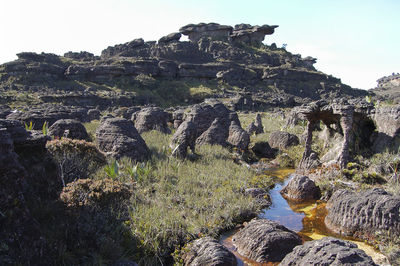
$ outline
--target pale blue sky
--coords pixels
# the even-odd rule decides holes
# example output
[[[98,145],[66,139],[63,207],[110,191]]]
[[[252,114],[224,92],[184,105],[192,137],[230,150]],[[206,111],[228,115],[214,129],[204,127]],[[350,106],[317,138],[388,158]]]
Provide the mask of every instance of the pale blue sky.
[[[288,51],[318,58],[317,69],[342,79],[343,82],[357,88],[368,89],[374,87],[379,77],[400,71],[400,54],[399,50],[400,36],[399,0],[290,0],[248,0],[244,1],[212,0],[191,1],[187,0],[171,0],[167,1],[157,0],[108,0],[0,0],[0,64],[17,58],[15,54],[22,51],[47,52],[63,55],[66,51],[78,51],[85,50],[98,55],[106,46],[127,42],[133,39],[142,37],[146,40],[157,40],[164,35],[174,32],[188,23],[213,22],[230,25],[241,23],[279,25],[274,35],[266,37],[265,43],[270,44],[274,41],[279,46],[286,42]]]

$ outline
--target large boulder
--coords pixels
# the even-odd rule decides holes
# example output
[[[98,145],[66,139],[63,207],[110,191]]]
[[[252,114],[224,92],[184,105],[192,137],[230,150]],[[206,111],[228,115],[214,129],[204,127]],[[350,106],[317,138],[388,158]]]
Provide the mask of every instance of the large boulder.
[[[171,133],[168,127],[167,123],[170,119],[170,114],[164,111],[158,107],[148,107],[136,112],[132,114],[132,120],[137,130],[140,134],[147,131],[153,130],[157,130],[167,134]]]
[[[65,137],[73,139],[88,140],[89,136],[83,124],[76,120],[72,119],[63,119],[56,121],[49,129],[49,130],[48,134],[51,136],[61,138],[61,137]]]
[[[295,146],[299,144],[299,138],[295,135],[282,131],[275,131],[270,134],[269,139],[269,143],[272,148],[282,149],[286,149],[291,146]]]
[[[8,115],[11,113],[11,108],[9,106],[5,105],[0,105],[0,119],[5,119],[7,116]]]
[[[247,150],[248,146],[250,142],[250,137],[248,133],[244,130],[241,127],[236,121],[232,121],[230,126],[229,129],[229,136],[227,140],[227,142],[233,146],[241,150]]]
[[[196,240],[189,244],[186,249],[188,251],[183,255],[184,265],[189,266],[200,266],[204,265],[215,266],[222,266],[226,265],[233,266],[237,265],[235,256],[226,248],[222,245],[216,240],[210,237],[205,237]]]
[[[281,261],[285,256],[287,254],[291,252],[296,245],[301,245],[302,241],[300,237],[296,233],[277,223],[266,219],[258,219],[256,218],[249,222],[246,226],[233,236],[233,242],[236,247],[239,254],[261,263],[264,262],[274,262]]]
[[[376,265],[370,256],[369,256],[362,250],[358,249],[356,244],[331,237],[324,237],[324,238],[307,242],[303,245],[295,247],[292,252],[286,255],[280,265],[285,266],[289,266],[328,265],[344,265],[348,266]]]
[[[262,142],[256,142],[251,148],[255,155],[261,158],[268,158],[270,159],[275,158],[276,154],[277,154],[277,150],[270,147],[269,143],[264,141],[260,141]]]
[[[216,118],[208,129],[205,131],[197,138],[196,143],[198,145],[208,144],[226,146],[226,140],[228,136],[229,133],[221,122],[220,118]]]
[[[159,44],[163,44],[175,41],[179,41],[179,40],[181,37],[181,33],[172,33],[170,34],[169,34],[160,38],[158,42]]]
[[[333,194],[327,203],[326,207],[328,211],[328,214],[325,219],[325,223],[328,228],[333,231],[345,235],[357,235],[361,236],[367,233],[371,233],[377,230],[390,230],[400,232],[400,197],[391,195],[384,190],[379,188],[375,188],[367,191],[357,193],[346,190],[338,190]]]
[[[320,196],[320,189],[316,186],[314,182],[306,176],[300,175],[294,175],[287,185],[280,192],[282,196],[290,200],[297,201],[302,201],[318,199]]]
[[[134,160],[141,161],[145,160],[149,155],[149,150],[145,142],[136,129],[131,121],[121,118],[110,118],[104,120],[98,128],[96,132],[96,141],[99,149],[115,159],[119,159],[123,157],[128,157]]]

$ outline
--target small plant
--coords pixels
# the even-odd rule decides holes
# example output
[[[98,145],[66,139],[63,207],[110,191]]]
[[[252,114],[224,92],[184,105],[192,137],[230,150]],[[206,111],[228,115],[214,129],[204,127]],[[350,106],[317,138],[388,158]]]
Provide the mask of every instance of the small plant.
[[[30,121],[29,124],[25,123],[25,128],[27,131],[31,131],[32,130],[34,125],[32,121]]]
[[[105,171],[107,176],[113,180],[114,180],[118,177],[119,173],[119,165],[117,161],[115,160],[110,164],[109,164],[104,167],[104,171]]]
[[[46,120],[43,125],[42,130],[43,135],[47,136],[48,134],[48,124]]]

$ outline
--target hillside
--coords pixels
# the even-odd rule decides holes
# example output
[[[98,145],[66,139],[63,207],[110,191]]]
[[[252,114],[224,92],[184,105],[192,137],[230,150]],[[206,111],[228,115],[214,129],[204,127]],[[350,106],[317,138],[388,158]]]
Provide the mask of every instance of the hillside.
[[[17,107],[23,105],[40,105],[44,103],[61,103],[65,105],[96,107],[103,110],[110,106],[120,106],[143,105],[153,103],[164,107],[176,105],[197,103],[209,97],[225,98],[227,103],[249,109],[268,109],[272,107],[290,107],[321,99],[330,100],[340,97],[351,97],[366,96],[366,91],[354,89],[342,83],[339,79],[316,70],[313,65],[317,59],[310,57],[303,58],[297,54],[292,54],[283,48],[263,44],[264,37],[273,33],[278,26],[253,26],[246,24],[239,24],[234,27],[221,25],[215,23],[201,24],[183,26],[177,33],[172,33],[160,38],[157,42],[140,39],[106,48],[99,57],[87,52],[69,52],[61,56],[45,53],[38,54],[29,52],[18,53],[18,59],[0,66],[0,103]],[[180,41],[181,35],[187,35],[190,41]],[[242,105],[244,97],[246,104]]]

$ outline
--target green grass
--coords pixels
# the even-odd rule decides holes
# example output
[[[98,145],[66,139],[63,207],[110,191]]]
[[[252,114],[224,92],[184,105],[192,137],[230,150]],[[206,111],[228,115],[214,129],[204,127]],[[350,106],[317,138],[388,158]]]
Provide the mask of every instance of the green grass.
[[[140,247],[148,258],[156,256],[162,259],[167,257],[178,247],[193,239],[206,235],[217,236],[223,231],[232,228],[238,223],[251,218],[261,207],[253,199],[243,194],[243,189],[246,188],[254,173],[243,166],[234,163],[230,152],[222,147],[205,145],[197,148],[198,157],[182,161],[169,156],[170,152],[168,146],[171,135],[165,135],[155,130],[142,135],[152,152],[152,159],[147,163],[135,165],[131,160],[123,159],[119,161],[119,173],[115,178],[123,182],[133,183],[135,187],[135,198],[132,202],[130,220],[126,223],[130,225],[132,234],[140,243]],[[106,174],[101,169],[95,178],[104,178]],[[135,168],[134,175],[130,169]],[[145,169],[138,172],[137,168]]]

